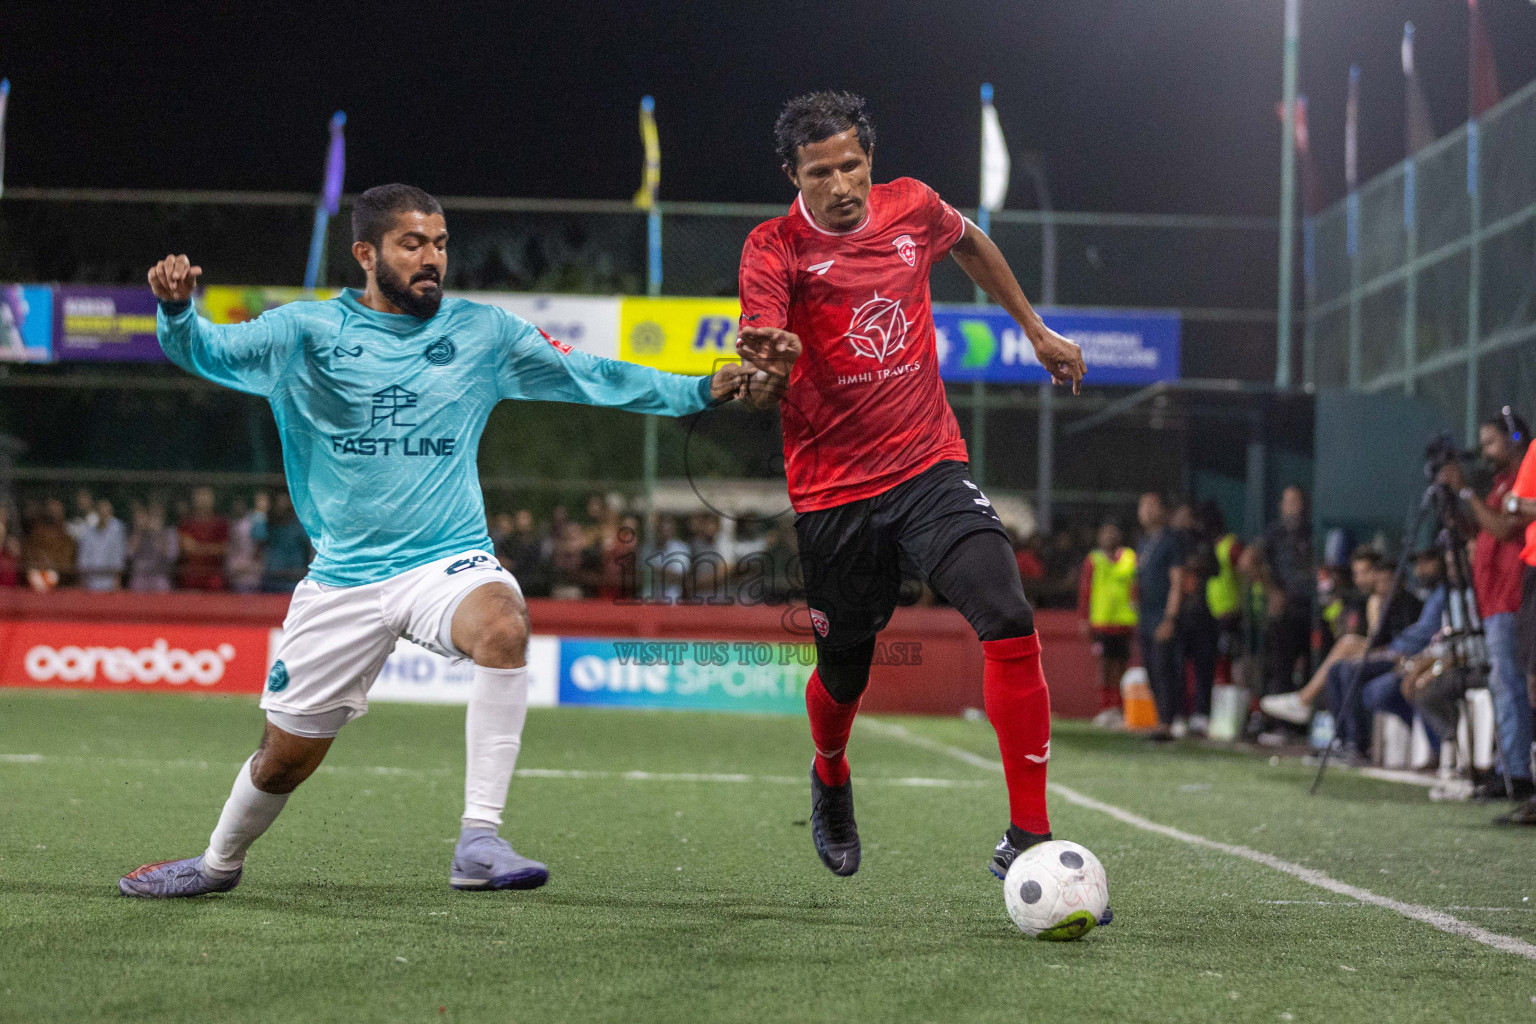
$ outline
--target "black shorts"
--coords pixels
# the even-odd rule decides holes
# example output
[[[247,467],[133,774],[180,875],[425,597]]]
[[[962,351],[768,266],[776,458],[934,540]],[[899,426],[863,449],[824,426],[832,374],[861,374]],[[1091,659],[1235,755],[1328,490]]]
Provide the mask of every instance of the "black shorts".
[[[1516,622],[1517,652],[1519,662],[1527,674],[1536,674],[1536,568],[1527,567],[1524,572],[1522,599]]]
[[[1132,635],[1127,632],[1105,632],[1093,631],[1093,641],[1095,652],[1099,657],[1115,661],[1128,661],[1130,657]]]
[[[946,460],[874,497],[799,515],[795,522],[809,614],[819,647],[839,649],[863,643],[884,628],[898,603],[903,576],[927,580],[956,542],[977,531],[1007,533],[988,499],[969,478],[966,464]]]

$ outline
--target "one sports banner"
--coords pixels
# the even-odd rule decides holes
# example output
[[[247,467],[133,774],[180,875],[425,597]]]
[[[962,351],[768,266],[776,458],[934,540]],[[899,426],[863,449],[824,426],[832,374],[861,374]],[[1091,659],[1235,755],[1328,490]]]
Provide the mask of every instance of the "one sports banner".
[[[44,285],[0,284],[0,362],[49,362],[52,356],[54,311],[52,288]]]
[[[156,337],[157,301],[146,286],[111,286],[59,285],[54,288],[54,354],[57,361],[166,361]]]
[[[561,638],[559,704],[794,714],[804,714],[804,690],[814,665],[814,646],[807,644],[716,641]]]
[[[553,338],[595,355],[611,358],[618,358],[622,299],[615,297],[603,297],[539,294],[520,292],[460,292],[448,291],[446,295],[495,306],[521,317]]]
[[[307,289],[296,287],[243,286],[209,286],[195,296],[195,303],[200,313],[212,322],[218,324],[242,323],[256,318],[266,311],[298,300],[325,300],[338,297],[340,289]]]
[[[1089,384],[1135,386],[1178,379],[1180,372],[1181,321],[1177,313],[1156,311],[1042,310],[1041,315],[1047,325],[1082,346]],[[1023,332],[1008,314],[995,307],[934,307],[940,374],[948,382],[980,381],[1001,384],[1043,383],[1050,379]]]
[[[474,665],[467,661],[453,661],[402,638],[397,643],[368,694],[369,702],[389,702],[464,705],[469,701]],[[526,659],[529,676],[528,703],[536,707],[555,706],[557,699],[560,640],[556,637],[535,634],[529,637]]]
[[[618,339],[618,358],[669,372],[700,375],[714,372],[721,361],[736,361],[735,343],[740,312],[739,300],[733,299],[657,298],[626,298],[622,300]]]
[[[0,621],[0,686],[259,694],[265,681],[272,629],[253,626],[162,623],[156,624],[35,620]]]

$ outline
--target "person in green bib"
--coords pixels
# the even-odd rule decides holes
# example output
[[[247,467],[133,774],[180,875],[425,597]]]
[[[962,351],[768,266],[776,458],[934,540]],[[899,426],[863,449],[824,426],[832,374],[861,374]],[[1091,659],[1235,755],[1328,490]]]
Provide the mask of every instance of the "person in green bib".
[[[1083,628],[1093,643],[1093,651],[1097,660],[1100,689],[1100,709],[1094,720],[1095,725],[1113,727],[1124,723],[1121,706],[1120,681],[1129,663],[1131,642],[1138,620],[1135,597],[1137,559],[1134,549],[1123,546],[1123,533],[1117,524],[1108,521],[1099,528],[1096,548],[1086,557],[1080,573],[1079,612],[1083,619]]]
[[[1227,530],[1221,510],[1214,502],[1206,502],[1201,507],[1199,515],[1207,537],[1212,539],[1216,573],[1206,581],[1206,603],[1219,629],[1219,650],[1217,676],[1232,683],[1232,661],[1237,655],[1240,643],[1244,581],[1238,567],[1244,546],[1236,534]]]

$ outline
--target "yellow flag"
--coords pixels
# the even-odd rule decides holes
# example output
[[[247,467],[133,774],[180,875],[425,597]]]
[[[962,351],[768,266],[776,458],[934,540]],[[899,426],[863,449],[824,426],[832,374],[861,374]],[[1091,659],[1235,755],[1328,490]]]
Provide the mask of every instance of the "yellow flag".
[[[654,116],[654,98],[649,95],[642,97],[640,109],[640,128],[644,149],[644,161],[641,186],[635,195],[634,202],[640,209],[651,210],[655,205],[660,178],[660,158],[659,135]]]

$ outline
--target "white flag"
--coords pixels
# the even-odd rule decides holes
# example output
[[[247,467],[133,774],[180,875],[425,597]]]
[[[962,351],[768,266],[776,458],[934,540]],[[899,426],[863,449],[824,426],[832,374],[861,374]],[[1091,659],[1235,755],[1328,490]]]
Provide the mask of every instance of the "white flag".
[[[990,211],[997,211],[1003,208],[1008,189],[1011,164],[1003,134],[994,106],[989,101],[983,104],[981,199],[981,206]]]

